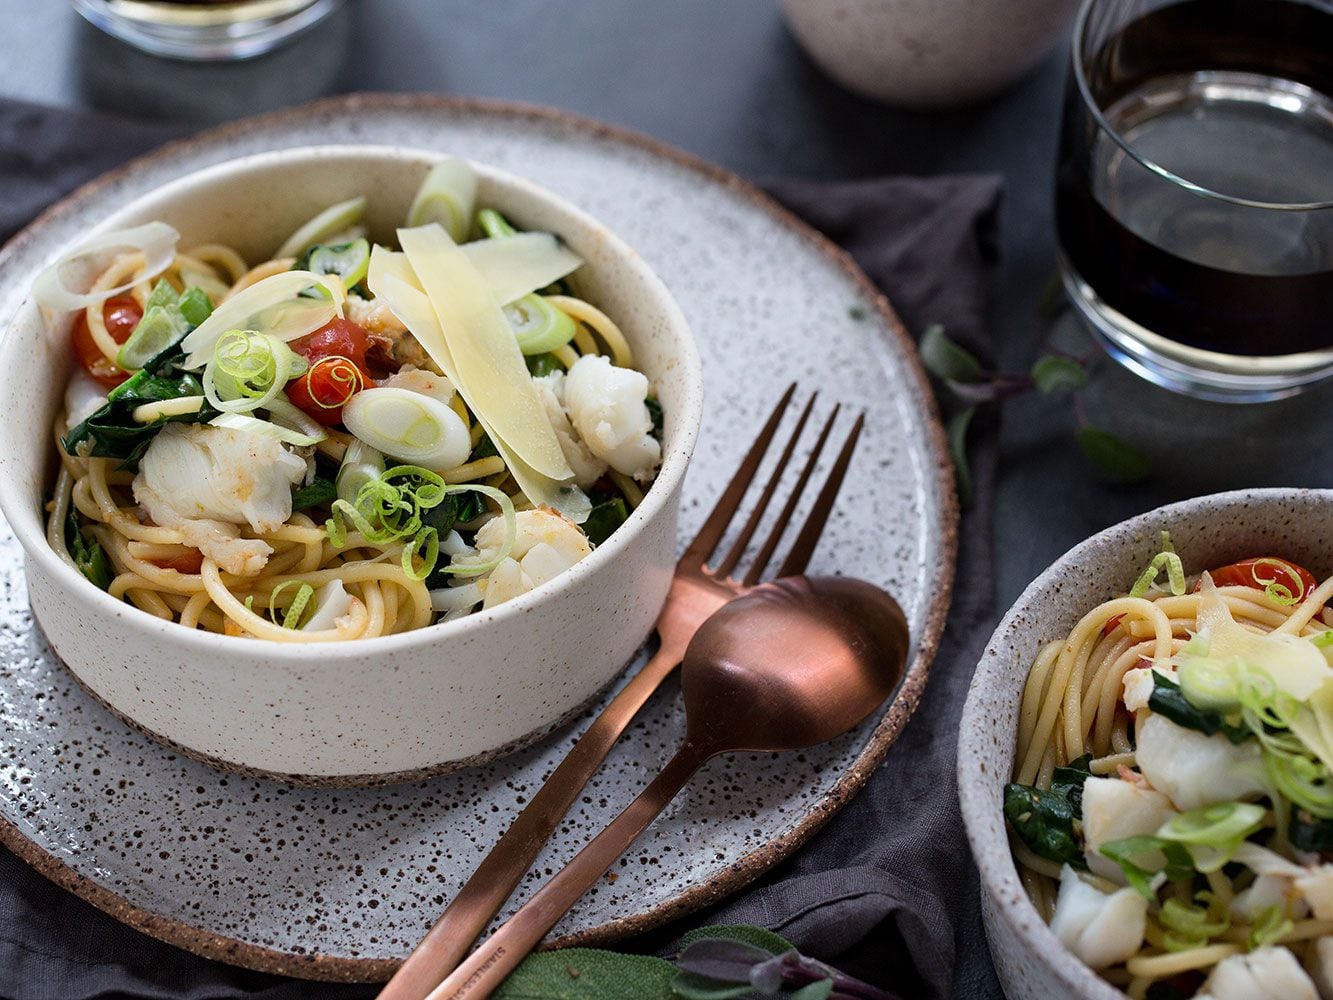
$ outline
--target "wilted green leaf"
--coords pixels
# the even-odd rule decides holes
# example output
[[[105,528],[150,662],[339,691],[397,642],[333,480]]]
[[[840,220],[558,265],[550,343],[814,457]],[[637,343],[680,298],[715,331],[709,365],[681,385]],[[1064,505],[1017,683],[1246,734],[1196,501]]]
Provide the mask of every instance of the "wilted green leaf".
[[[1088,374],[1082,365],[1072,359],[1057,355],[1044,355],[1032,366],[1031,375],[1035,384],[1040,391],[1048,394],[1060,391],[1071,391],[1084,387],[1088,381]]]
[[[820,981],[808,984],[792,993],[789,1000],[827,1000],[834,988],[834,981],[830,979]]]
[[[493,995],[497,1000],[623,1000],[629,996],[639,1000],[676,1000],[670,984],[677,973],[672,964],[662,959],[590,949],[575,949],[531,954],[506,980]]]
[[[1150,473],[1150,466],[1144,455],[1134,447],[1110,432],[1093,426],[1084,426],[1078,430],[1078,442],[1085,456],[1107,480],[1117,483],[1130,483],[1144,480]]]
[[[966,508],[972,503],[973,487],[970,466],[966,452],[966,438],[971,421],[976,411],[974,406],[958,412],[949,422],[947,432],[949,446],[955,469],[956,485],[960,506]]]
[[[936,323],[927,329],[921,339],[919,351],[922,362],[928,371],[942,379],[962,383],[976,382],[983,378],[984,372],[979,360],[970,352],[947,337],[942,326]]]
[[[739,985],[732,983],[722,982],[689,972],[679,972],[671,982],[671,995],[682,1000],[734,1000],[752,995],[754,989],[748,984]]]
[[[777,934],[760,927],[745,925],[714,925],[693,929],[682,936],[680,944],[682,949],[698,941],[708,939],[723,939],[736,941],[763,949],[774,955],[786,953],[794,948],[792,944]]]

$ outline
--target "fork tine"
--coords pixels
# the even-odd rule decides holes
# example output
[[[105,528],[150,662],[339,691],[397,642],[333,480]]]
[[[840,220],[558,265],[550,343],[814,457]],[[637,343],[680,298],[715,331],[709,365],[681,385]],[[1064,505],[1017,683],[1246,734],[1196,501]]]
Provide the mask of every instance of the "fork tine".
[[[812,508],[792,548],[778,571],[779,576],[797,575],[804,572],[816,547],[841,486],[865,422],[865,412],[861,411]]]
[[[713,573],[722,577],[728,576],[739,562],[761,521],[790,461],[810,416],[818,396],[816,391],[811,396],[787,442],[749,518],[724,559],[711,569]]]
[[[833,426],[840,412],[841,404],[837,404],[833,409],[826,421],[787,500],[742,582],[744,586],[754,586],[766,568],[791,519],[793,513],[812,474]]]
[[[794,381],[784,393],[730,482],[705,522],[681,558],[682,563],[691,562],[701,564],[707,559],[723,536],[734,514],[758,469],[797,387]]]

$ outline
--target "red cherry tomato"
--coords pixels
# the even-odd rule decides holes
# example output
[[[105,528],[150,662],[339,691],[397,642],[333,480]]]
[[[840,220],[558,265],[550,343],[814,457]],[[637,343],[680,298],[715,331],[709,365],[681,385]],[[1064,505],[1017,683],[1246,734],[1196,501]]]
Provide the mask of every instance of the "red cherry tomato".
[[[203,556],[201,551],[195,549],[172,557],[146,560],[154,565],[164,569],[170,569],[186,575],[198,575],[201,571]]]
[[[342,423],[342,408],[356,392],[375,383],[366,363],[366,353],[373,343],[362,327],[348,320],[334,319],[315,332],[292,342],[289,346],[310,363],[309,371],[287,383],[286,392],[291,402],[323,426],[333,426]]]
[[[107,359],[94,341],[86,319],[86,313],[81,311],[75,321],[71,333],[73,348],[81,364],[91,377],[107,387],[114,387],[129,378],[130,373],[123,370]],[[125,343],[142,318],[142,309],[132,296],[115,296],[103,304],[103,317],[108,332],[116,343]]]
[[[1215,586],[1242,586],[1263,590],[1274,587],[1281,596],[1289,595],[1295,601],[1303,600],[1317,585],[1317,581],[1309,571],[1289,561],[1272,557],[1247,559],[1209,571]]]

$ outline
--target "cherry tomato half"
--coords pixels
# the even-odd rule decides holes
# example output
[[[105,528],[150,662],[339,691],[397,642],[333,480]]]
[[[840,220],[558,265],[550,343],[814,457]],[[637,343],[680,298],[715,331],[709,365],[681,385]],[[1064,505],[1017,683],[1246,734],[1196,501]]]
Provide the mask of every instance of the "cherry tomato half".
[[[1289,561],[1272,557],[1263,557],[1244,560],[1209,571],[1215,586],[1242,586],[1263,590],[1274,587],[1281,596],[1287,596],[1296,601],[1302,600],[1317,586],[1317,582],[1311,573],[1302,567]]]
[[[71,333],[73,348],[81,364],[91,377],[107,387],[114,387],[129,378],[129,374],[107,359],[94,341],[86,319],[86,313],[81,311],[74,322]],[[108,332],[116,343],[125,343],[142,318],[142,308],[132,296],[124,295],[108,299],[103,306],[103,317]]]
[[[291,342],[289,346],[296,353],[313,362],[325,357],[340,356],[348,358],[364,369],[366,353],[371,343],[369,335],[364,328],[346,319],[335,318],[324,326],[310,334]]]
[[[373,384],[367,371],[346,356],[328,356],[312,362],[307,372],[287,384],[286,392],[291,402],[323,426],[333,426],[341,423],[343,407],[361,389]]]

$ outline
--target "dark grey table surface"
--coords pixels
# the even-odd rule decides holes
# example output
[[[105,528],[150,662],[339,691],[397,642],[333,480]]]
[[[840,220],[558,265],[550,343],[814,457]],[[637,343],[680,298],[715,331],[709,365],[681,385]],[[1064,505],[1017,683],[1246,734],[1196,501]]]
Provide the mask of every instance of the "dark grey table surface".
[[[886,110],[851,96],[823,77],[785,30],[774,0],[514,0],[358,0],[320,44],[305,44],[282,57],[302,66],[295,89],[292,74],[265,71],[266,60],[162,85],[162,63],[126,59],[58,0],[0,0],[0,94],[23,99],[218,120],[342,90],[415,90],[516,99],[554,105],[640,130],[751,177],[857,178],[888,174],[1002,173],[1006,183],[993,319],[1003,367],[1024,368],[1035,358],[1048,332],[1037,318],[1037,306],[1054,265],[1051,189],[1065,53],[1057,50],[1027,79],[989,103],[952,113],[916,114]],[[1132,487],[1107,487],[1094,478],[1073,442],[1069,400],[1029,397],[1006,405],[995,521],[998,575],[996,618],[1057,555],[1102,527],[1170,500],[1239,486],[1333,486],[1323,415],[1333,397],[1325,388],[1299,399],[1260,407],[1230,407],[1185,400],[1146,384],[1105,362],[1086,396],[1089,417],[1139,444],[1155,465],[1152,480]]]

